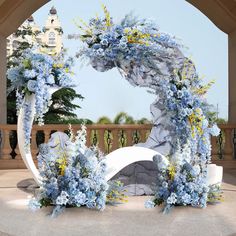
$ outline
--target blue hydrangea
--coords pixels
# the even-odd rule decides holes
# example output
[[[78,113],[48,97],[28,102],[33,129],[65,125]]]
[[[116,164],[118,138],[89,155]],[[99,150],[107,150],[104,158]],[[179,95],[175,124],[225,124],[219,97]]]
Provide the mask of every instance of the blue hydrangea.
[[[28,97],[33,94],[35,97],[35,119],[38,121],[39,125],[43,125],[44,121],[43,116],[48,111],[48,107],[52,104],[51,103],[52,88],[71,87],[75,85],[71,77],[71,66],[73,65],[73,61],[70,57],[68,60],[63,59],[66,57],[63,53],[56,57],[52,57],[48,55],[40,53],[36,53],[34,49],[27,49],[23,51],[21,56],[14,61],[15,65],[7,70],[7,76],[11,83],[10,91],[15,89],[17,92],[17,98],[16,105],[18,110],[17,113],[19,113],[19,109],[21,109],[25,97]],[[31,125],[28,118],[32,116],[33,109],[29,110],[29,105],[26,104],[24,107],[25,110],[24,115],[24,121],[25,119],[24,126],[26,142],[26,147],[30,141],[30,131]]]
[[[29,205],[29,207],[32,211],[36,211],[42,207],[42,206],[39,201],[34,198],[32,198],[29,202],[28,207]]]
[[[155,206],[154,202],[151,200],[147,200],[145,203],[145,208],[154,208]]]
[[[60,195],[56,198],[56,204],[59,205],[66,205],[69,200],[69,196],[67,192],[63,191],[62,191]]]
[[[108,188],[108,184],[105,178],[106,170],[106,165],[102,154],[96,150],[85,147],[86,137],[86,129],[84,125],[78,133],[74,141],[65,138],[64,142],[59,145],[52,140],[47,144],[44,144],[39,147],[39,152],[38,159],[40,175],[42,179],[42,184],[40,194],[35,195],[38,202],[42,202],[46,201],[55,206],[53,214],[59,213],[62,208],[66,206],[72,206],[76,207],[85,206],[89,208],[95,208],[102,211],[105,207]],[[63,167],[60,165],[62,158],[66,158]],[[53,143],[54,145],[50,146],[49,143]],[[57,137],[55,132],[53,137]],[[54,139],[58,141],[63,139]],[[62,135],[59,132],[58,135]]]

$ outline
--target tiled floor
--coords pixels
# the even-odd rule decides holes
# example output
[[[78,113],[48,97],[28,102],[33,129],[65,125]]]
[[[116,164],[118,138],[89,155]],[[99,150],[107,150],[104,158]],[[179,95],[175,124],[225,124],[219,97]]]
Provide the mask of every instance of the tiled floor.
[[[53,219],[48,216],[50,212],[51,208],[43,209],[35,213],[31,212],[27,207],[27,198],[31,195],[33,182],[29,173],[27,170],[12,170],[10,171],[0,171],[0,235],[31,236],[37,235],[41,236],[45,235],[68,236],[78,235],[95,236],[99,235],[106,236],[121,236],[128,235],[133,236],[146,235],[160,235],[189,236],[193,235],[200,236],[223,235],[231,236],[236,235],[236,170],[225,171],[223,187],[225,200],[222,204],[208,206],[206,209],[196,209],[189,207],[176,207],[169,215],[164,215],[160,212],[161,208],[149,209],[144,209],[144,201],[149,197],[130,197],[128,203],[120,205],[116,207],[108,206],[105,211],[100,212],[83,208],[78,209],[70,208],[57,218]]]

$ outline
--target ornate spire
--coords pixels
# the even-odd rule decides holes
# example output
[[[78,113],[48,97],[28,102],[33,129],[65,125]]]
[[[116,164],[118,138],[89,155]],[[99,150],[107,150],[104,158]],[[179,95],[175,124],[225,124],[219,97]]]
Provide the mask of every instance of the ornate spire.
[[[56,15],[57,13],[57,11],[55,7],[53,6],[50,10],[50,14],[52,15]]]
[[[31,15],[28,19],[27,18],[28,22],[33,22],[34,20],[33,16]]]

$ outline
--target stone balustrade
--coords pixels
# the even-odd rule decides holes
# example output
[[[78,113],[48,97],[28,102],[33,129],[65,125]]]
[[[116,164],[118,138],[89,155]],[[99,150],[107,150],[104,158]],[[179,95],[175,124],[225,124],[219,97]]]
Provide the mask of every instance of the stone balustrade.
[[[87,125],[87,146],[93,145],[98,146],[101,151],[105,153],[108,153],[120,147],[131,146],[140,142],[145,142],[145,141],[149,134],[151,129],[151,125],[114,125]],[[0,125],[0,169],[25,168],[25,166],[21,158],[18,146],[17,141],[16,133],[17,127],[16,125]],[[48,142],[50,135],[54,132],[59,131],[68,133],[69,125],[46,125],[42,126],[34,125],[32,130],[31,137],[31,151],[36,163],[36,158],[38,151],[38,147],[41,143]],[[72,130],[74,134],[82,127],[79,125],[72,125]]]
[[[145,142],[153,125],[112,125],[87,125],[87,146],[93,145],[98,146],[101,151],[108,153],[120,147],[131,146],[140,142]],[[228,125],[219,125],[221,132],[218,137],[212,137],[211,144],[212,142],[212,162],[223,166],[227,168],[236,168],[236,125]],[[17,142],[16,133],[17,125],[0,125],[0,169],[26,168],[21,158]],[[40,144],[49,140],[51,134],[56,131],[68,132],[68,125],[46,125],[42,126],[34,125],[32,130],[31,151],[36,163],[36,158],[38,151],[38,147]],[[72,125],[73,133],[75,133],[80,129],[80,125]]]

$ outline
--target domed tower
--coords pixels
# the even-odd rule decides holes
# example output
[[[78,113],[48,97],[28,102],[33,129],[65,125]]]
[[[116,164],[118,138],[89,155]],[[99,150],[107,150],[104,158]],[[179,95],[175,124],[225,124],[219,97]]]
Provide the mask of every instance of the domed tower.
[[[56,8],[54,7],[52,7],[49,12],[48,18],[47,18],[45,26],[43,29],[43,34],[42,41],[46,46],[45,51],[46,49],[47,53],[52,55],[59,54],[63,48],[62,38],[63,32],[60,21],[58,17]]]

